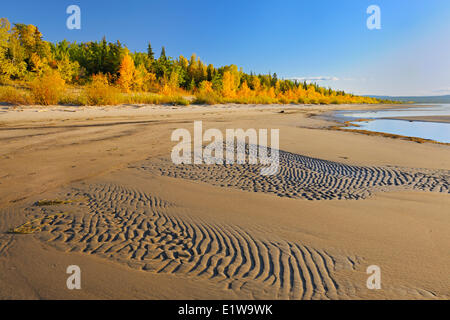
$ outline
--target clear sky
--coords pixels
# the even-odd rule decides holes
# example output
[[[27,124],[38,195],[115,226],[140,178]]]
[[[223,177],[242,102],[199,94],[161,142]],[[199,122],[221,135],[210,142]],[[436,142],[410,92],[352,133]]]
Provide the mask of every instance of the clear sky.
[[[0,16],[8,18],[13,24],[17,22],[37,25],[48,41],[70,40],[83,41],[100,40],[104,36],[110,41],[119,40],[133,51],[145,51],[149,40],[158,56],[163,44],[169,56],[178,57],[181,53],[188,58],[194,52],[205,62],[219,66],[229,64],[236,64],[247,72],[263,73],[276,72],[280,78],[320,79],[319,84],[359,94],[396,95],[427,95],[450,94],[450,0],[288,0],[119,0],[17,0],[2,2]],[[81,30],[67,30],[66,25],[66,9],[71,3],[81,7]],[[367,15],[366,10],[369,5],[378,5],[381,10],[381,30],[369,30],[366,26]]]

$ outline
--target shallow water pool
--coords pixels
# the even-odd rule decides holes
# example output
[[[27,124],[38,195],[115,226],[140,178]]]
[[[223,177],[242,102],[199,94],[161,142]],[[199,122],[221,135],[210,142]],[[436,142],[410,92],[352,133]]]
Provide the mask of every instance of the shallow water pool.
[[[356,125],[347,127],[345,129],[356,129],[393,134],[432,140],[445,143],[450,143],[450,123],[432,122],[390,119],[385,119],[392,117],[438,116],[450,116],[450,105],[448,104],[428,106],[407,108],[390,109],[386,110],[338,111],[335,113],[335,117],[344,121],[349,121]],[[370,119],[370,121],[355,121],[360,119]]]

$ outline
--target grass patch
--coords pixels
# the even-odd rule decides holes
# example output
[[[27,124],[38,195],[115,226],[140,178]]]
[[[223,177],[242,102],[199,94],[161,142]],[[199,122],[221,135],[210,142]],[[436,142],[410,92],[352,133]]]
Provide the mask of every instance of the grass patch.
[[[35,203],[35,205],[40,206],[44,206],[61,205],[68,204],[76,202],[86,201],[87,199],[82,197],[81,198],[64,200],[56,199],[52,199],[50,200],[46,199],[40,200]]]
[[[182,95],[162,95],[154,93],[132,93],[130,94],[123,94],[122,99],[122,103],[137,104],[162,104],[183,105],[185,106],[190,104],[189,100],[185,99]]]
[[[30,90],[20,89],[13,86],[1,86],[0,89],[0,102],[1,102],[13,105],[30,105],[34,103],[33,97],[31,95],[29,91]]]
[[[100,75],[94,76],[92,81],[90,84],[86,85],[81,95],[83,100],[82,102],[88,105],[116,105],[121,103],[121,97],[120,90],[116,87],[109,84],[105,76]]]
[[[217,93],[213,92],[210,92],[206,93],[199,93],[195,95],[195,98],[193,102],[195,104],[204,104],[211,105],[223,103],[223,100]]]
[[[49,200],[43,199],[45,200],[40,200],[36,202],[36,205],[39,206],[49,206],[53,205],[68,204],[74,202],[74,200],[59,200],[57,199],[53,200]]]
[[[56,214],[39,218],[26,222],[18,227],[14,228],[9,231],[10,233],[19,234],[32,234],[38,232],[40,232],[44,226],[49,225],[51,221],[44,222],[44,220],[48,219],[50,220],[56,217],[66,214],[65,212],[57,214]]]

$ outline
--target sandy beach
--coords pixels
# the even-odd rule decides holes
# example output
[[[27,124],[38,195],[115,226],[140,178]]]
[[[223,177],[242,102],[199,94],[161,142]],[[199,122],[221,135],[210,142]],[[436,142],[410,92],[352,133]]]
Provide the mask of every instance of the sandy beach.
[[[300,106],[292,105],[146,106],[126,105],[114,107],[0,107],[0,299],[450,299],[450,195],[450,146],[327,129],[337,123],[314,116],[332,110],[359,110],[390,107],[383,105]],[[193,121],[203,121],[204,128],[216,128],[224,132],[228,128],[280,129],[280,171],[274,176],[262,177],[249,165],[176,165],[171,162],[171,133],[178,128],[193,129]],[[82,290],[68,290],[66,267],[77,264],[82,271]],[[381,268],[381,290],[367,289],[367,269],[372,264]],[[23,234],[9,231],[23,225],[31,233]]]

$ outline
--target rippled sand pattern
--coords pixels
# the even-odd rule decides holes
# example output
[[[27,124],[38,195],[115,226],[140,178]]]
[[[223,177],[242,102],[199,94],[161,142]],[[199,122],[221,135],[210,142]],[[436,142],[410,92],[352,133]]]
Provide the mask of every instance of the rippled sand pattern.
[[[216,164],[212,165],[204,164],[197,165],[191,164],[174,165],[170,159],[149,160],[141,165],[140,169],[158,173],[165,176],[199,181],[222,187],[231,187],[253,192],[271,193],[281,197],[299,198],[311,200],[352,199],[362,199],[380,191],[416,190],[450,193],[450,172],[443,170],[415,170],[393,167],[376,167],[356,166],[304,156],[287,152],[279,151],[280,164],[278,173],[271,176],[264,176],[259,173],[263,165],[237,164]]]
[[[60,205],[28,208],[34,213],[40,209],[44,218],[35,220],[39,231],[34,236],[59,249],[68,252],[80,252],[94,255],[124,264],[142,271],[211,281],[228,290],[254,298],[294,299],[330,299],[357,298],[364,288],[365,282],[356,284],[335,275],[342,270],[360,272],[365,259],[351,254],[338,253],[334,251],[279,238],[258,230],[234,225],[208,221],[190,216],[185,209],[152,194],[120,185],[106,184],[83,184],[64,195],[72,199],[85,199],[77,203],[68,201]],[[177,178],[190,179],[227,187],[233,187],[248,191],[272,193],[283,197],[302,198],[311,200],[334,199],[360,199],[370,196],[373,192],[400,189],[413,189],[449,193],[449,175],[447,171],[427,170],[418,171],[391,167],[370,167],[354,166],[302,156],[280,151],[280,170],[276,175],[268,177],[259,175],[261,166],[239,165],[173,165],[168,159],[148,160],[134,167],[139,170]],[[418,288],[389,288],[384,289],[401,296],[436,298],[434,293]]]
[[[141,271],[213,281],[226,290],[231,290],[238,294],[246,294],[253,298],[290,299],[332,299],[357,298],[366,283],[339,282],[335,275],[340,270],[360,271],[367,263],[364,258],[350,254],[332,253],[328,250],[277,238],[271,238],[270,234],[242,228],[236,225],[213,223],[190,217],[174,204],[135,189],[111,184],[97,184],[75,189],[68,196],[85,198],[82,202],[40,208],[44,214],[42,219],[35,220],[41,231],[33,235],[37,238],[62,251],[90,254],[124,264]],[[433,293],[422,289],[410,288],[386,288],[386,292],[396,290],[397,294],[418,297],[435,298]],[[9,244],[2,243],[0,250]]]
[[[342,256],[333,256],[322,250],[287,241],[261,239],[237,226],[208,223],[172,213],[178,209],[172,204],[138,191],[114,185],[95,185],[80,193],[87,198],[86,208],[77,214],[66,214],[54,218],[51,223],[42,227],[42,231],[35,236],[63,250],[88,253],[125,263],[134,268],[151,272],[206,278],[223,284],[225,290],[249,290],[253,294],[262,288],[271,293],[273,297],[290,299],[335,298],[345,294],[333,277],[336,264],[344,265],[348,268],[353,268],[355,263],[351,258]]]

